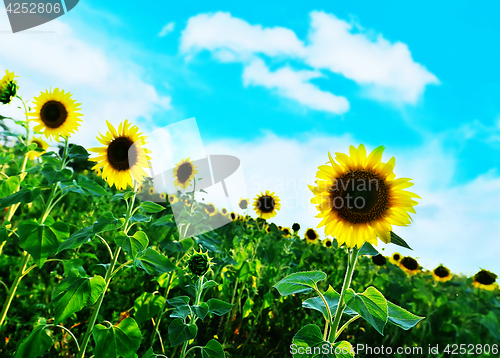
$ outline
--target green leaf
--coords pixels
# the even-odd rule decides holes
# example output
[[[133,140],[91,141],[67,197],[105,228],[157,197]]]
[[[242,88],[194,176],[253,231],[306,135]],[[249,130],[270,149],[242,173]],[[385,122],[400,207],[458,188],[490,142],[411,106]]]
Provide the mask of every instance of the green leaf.
[[[420,321],[425,317],[419,317],[408,311],[388,301],[387,300],[388,310],[388,321],[397,326],[405,330],[407,330],[413,327]]]
[[[189,250],[193,245],[194,241],[190,238],[188,238],[178,241],[164,240],[160,242],[160,246],[165,250],[172,253],[175,252],[185,252]]]
[[[153,348],[149,348],[147,352],[141,357],[144,358],[157,358],[158,356],[158,355],[154,353]]]
[[[72,276],[70,276],[62,280],[56,288],[52,296],[52,304],[54,305],[55,317],[54,324],[58,324],[82,309],[86,306],[91,296],[91,290],[90,279]]]
[[[326,320],[328,320],[328,313],[325,305],[322,298],[319,296],[317,296],[303,301],[302,306],[306,308],[313,309],[321,312]],[[335,291],[331,285],[330,285],[327,291],[323,295],[330,309],[331,314],[333,319],[335,315],[340,297],[340,294]],[[349,308],[347,306],[344,310],[344,314],[354,316],[358,314]]]
[[[141,343],[142,335],[136,322],[132,317],[126,318],[117,325],[108,328],[100,324],[93,327],[93,335],[96,345],[93,353],[95,357],[104,358],[116,358],[120,357],[127,358],[133,358],[137,357],[136,353]]]
[[[8,232],[6,228],[4,227],[0,227],[0,243],[1,243],[7,240],[8,238]]]
[[[247,297],[243,306],[242,313],[242,318],[245,318],[249,316],[252,312],[253,307],[254,305],[254,301],[249,297]]]
[[[129,236],[123,232],[120,232],[115,239],[115,243],[120,247],[124,249],[130,256],[135,257],[138,252],[144,250],[148,245],[149,241],[147,235],[142,231],[137,231],[133,236]]]
[[[197,334],[198,329],[195,324],[186,324],[181,318],[175,318],[171,323],[168,328],[168,333],[171,347],[174,347],[195,338]]]
[[[169,214],[161,217],[157,220],[152,223],[152,226],[161,226],[176,227],[175,222],[173,218],[173,214]]]
[[[87,192],[92,195],[99,196],[106,196],[110,194],[101,186],[91,179],[90,179],[85,176],[81,175],[79,176],[78,177],[78,182],[79,186],[85,190]]]
[[[158,275],[163,273],[167,273],[178,269],[167,257],[150,248],[146,249],[146,250],[138,252],[134,260],[134,265],[144,270],[151,275]]]
[[[38,357],[50,349],[53,343],[52,338],[47,334],[45,324],[37,327],[31,332],[29,336],[24,339],[19,346],[16,351],[14,358],[34,358]]]
[[[33,201],[40,195],[41,191],[38,187],[32,190],[28,189],[23,189],[9,196],[5,197],[1,199],[0,208],[1,209],[17,203],[29,203]]]
[[[379,254],[379,253],[370,243],[366,242],[365,242],[360,249],[357,254],[357,257],[364,255],[375,256]]]
[[[151,220],[151,216],[148,216],[136,214],[130,218],[130,221],[132,224],[136,223],[145,222],[150,222]]]
[[[192,314],[191,310],[189,305],[182,305],[184,306],[180,306],[176,307],[170,315],[170,317],[175,318],[180,318],[184,320],[190,315]]]
[[[286,277],[279,282],[275,285],[273,287],[277,289],[282,296],[285,296],[297,293],[306,293],[311,291],[316,285],[318,281],[324,280],[327,276],[324,272],[318,271],[306,271],[292,274]]]
[[[74,233],[58,247],[57,252],[58,253],[68,249],[75,249],[79,247],[85,243],[90,241],[94,236],[92,225],[91,227],[87,227],[80,230]]]
[[[215,314],[219,316],[221,316],[227,313],[231,310],[234,305],[218,299],[212,298],[207,301],[209,312]]]
[[[0,189],[0,198],[4,198],[10,195],[16,191],[18,186],[20,182],[20,180],[18,176],[12,176],[7,179],[1,182]]]
[[[93,276],[90,281],[91,287],[91,295],[88,304],[90,306],[95,304],[100,296],[104,291],[106,284],[104,278],[98,275]]]
[[[388,319],[388,305],[386,300],[382,294],[374,287],[368,287],[363,294],[356,294],[352,289],[348,289],[345,294],[345,300],[348,307],[355,311],[371,325],[382,335],[384,327]]]
[[[88,277],[88,276],[84,268],[83,269],[84,262],[82,259],[76,258],[77,259],[72,259],[64,260],[63,262],[64,272],[64,276],[69,277],[69,276],[84,277]]]
[[[207,315],[209,311],[209,307],[207,303],[203,302],[199,304],[201,305],[196,305],[192,306],[193,310],[194,310],[196,315],[203,321],[204,319]]]
[[[393,232],[391,230],[391,240],[390,242],[396,245],[413,250],[402,238]]]
[[[33,258],[36,264],[40,267],[42,267],[47,258],[58,251],[59,243],[55,234],[51,229],[51,228],[45,225],[40,225],[33,221],[22,221],[18,228],[19,240],[19,246],[28,252]]]
[[[215,281],[211,280],[210,280],[203,282],[202,290],[204,291],[210,289],[210,288],[218,286],[218,285]]]
[[[160,295],[156,295],[152,293],[145,292],[136,299],[134,304],[135,312],[135,318],[138,323],[144,322],[149,320],[157,315],[164,306],[165,302],[165,298]]]
[[[167,300],[168,304],[169,304],[175,307],[179,307],[184,305],[188,305],[190,300],[190,297],[186,296],[178,296]]]
[[[127,199],[131,197],[136,193],[133,191],[127,191],[125,192],[114,194],[112,198],[111,197],[111,201],[127,200]]]
[[[79,145],[74,144],[70,144],[68,155],[69,158],[83,159],[87,159],[89,156],[89,154],[85,148]]]
[[[59,241],[62,241],[68,238],[69,238],[70,232],[68,225],[65,222],[61,221],[57,221],[52,224],[48,225],[50,228],[54,233]]]
[[[212,339],[203,347],[201,349],[202,358],[225,358],[225,354],[222,346],[217,340],[213,339]]]
[[[147,201],[146,202],[142,202],[140,205],[140,208],[144,209],[146,212],[151,213],[157,213],[163,211],[165,208],[161,205],[153,202]]]
[[[83,190],[77,183],[75,180],[72,180],[72,182],[63,182],[59,184],[62,190],[62,193],[66,194],[68,192],[73,192],[88,196],[89,195],[85,192]]]
[[[330,358],[335,356],[330,353],[331,344],[323,339],[322,333],[319,327],[313,324],[308,324],[300,329],[293,338],[291,352],[294,358],[300,357],[301,358]]]
[[[500,340],[500,326],[499,321],[496,315],[493,311],[489,311],[488,314],[482,316],[480,320],[480,322],[483,326],[487,328],[490,333],[497,341]]]
[[[123,218],[115,218],[112,212],[106,212],[102,215],[101,215],[93,225],[93,233],[96,234],[106,231],[113,231],[118,229],[124,225],[125,221]]]

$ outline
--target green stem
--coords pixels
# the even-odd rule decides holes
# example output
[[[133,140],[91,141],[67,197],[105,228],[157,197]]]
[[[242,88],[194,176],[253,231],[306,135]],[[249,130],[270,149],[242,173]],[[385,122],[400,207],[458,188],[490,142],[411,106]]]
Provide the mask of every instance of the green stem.
[[[195,305],[199,305],[200,302],[203,289],[203,284],[204,276],[201,276],[198,281],[196,287],[196,294]],[[185,341],[187,342],[184,342],[180,358],[184,358],[186,355],[191,349],[188,351],[186,351],[189,343],[189,341]],[[197,320],[197,317],[193,318],[195,319],[190,318],[190,325],[192,321],[192,323],[195,324]]]
[[[175,272],[169,272],[168,275],[169,277],[166,291],[164,296],[165,300],[159,312],[158,313],[153,332],[151,337],[150,344],[150,348],[152,348],[155,340],[156,334],[159,334],[159,331],[158,331],[161,320],[164,313],[165,307],[171,284],[174,273]]]
[[[78,341],[71,331],[67,328],[61,325],[49,324],[45,326],[48,327],[56,327],[60,328],[69,333],[75,342],[77,347],[77,349],[81,349],[80,348]]]
[[[31,256],[25,251],[23,251],[24,258],[13,282],[7,296],[0,314],[0,329],[2,327],[7,315],[9,309],[16,291],[22,278],[27,265],[29,260]]]
[[[348,326],[350,324],[362,316],[358,315],[352,318],[343,325],[337,332],[335,336],[335,341],[340,335]]]
[[[357,254],[360,249],[353,248],[350,253],[347,270],[346,273],[336,312],[333,324],[330,333],[329,342],[334,343],[334,339],[337,337],[337,331],[345,306],[344,298],[347,290],[350,286],[353,274],[357,259]],[[334,332],[333,336],[330,334]]]

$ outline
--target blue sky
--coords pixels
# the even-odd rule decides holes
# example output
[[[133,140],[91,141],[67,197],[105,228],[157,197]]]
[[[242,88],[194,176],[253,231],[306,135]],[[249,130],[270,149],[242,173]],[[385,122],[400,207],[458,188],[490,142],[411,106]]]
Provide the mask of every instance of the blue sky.
[[[500,272],[495,253],[499,251],[500,181],[498,172],[500,153],[500,52],[497,48],[500,25],[496,18],[500,5],[494,1],[477,2],[459,1],[449,4],[426,1],[415,3],[393,1],[318,2],[313,6],[304,2],[254,1],[248,4],[233,2],[168,2],[145,6],[123,1],[82,1],[71,12],[57,20],[21,34],[10,34],[6,16],[0,13],[0,44],[4,50],[0,56],[0,66],[16,71],[27,95],[34,95],[42,88],[60,86],[69,89],[83,104],[86,122],[75,139],[84,144],[93,144],[96,130],[105,130],[104,118],[117,123],[127,118],[149,130],[195,116],[207,151],[236,155],[241,158],[249,196],[266,185],[284,198],[311,199],[308,190],[279,187],[279,183],[290,179],[311,182],[318,166],[327,161],[327,152],[345,152],[350,144],[364,143],[369,150],[383,144],[387,149],[385,159],[395,156],[397,176],[415,178],[414,191],[423,196],[413,226],[394,229],[416,249],[413,253],[428,268],[443,262],[455,271],[474,273],[480,267]],[[314,225],[313,211],[298,204],[298,199],[275,218],[276,223],[289,226],[295,221]],[[390,244],[385,251],[392,252],[394,247]]]

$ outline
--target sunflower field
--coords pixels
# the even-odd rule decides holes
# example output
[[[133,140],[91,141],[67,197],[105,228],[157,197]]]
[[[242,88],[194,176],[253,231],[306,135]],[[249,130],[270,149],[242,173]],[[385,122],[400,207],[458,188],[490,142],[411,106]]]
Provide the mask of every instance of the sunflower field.
[[[70,140],[85,118],[71,93],[55,88],[27,101],[21,97],[14,73],[7,71],[0,83],[0,103],[18,106],[25,121],[0,116],[0,283],[0,357],[30,358],[41,357],[113,358],[196,357],[210,358],[233,357],[436,357],[457,356],[498,357],[500,353],[500,295],[496,274],[483,269],[472,277],[453,274],[444,264],[434,268],[423,268],[415,258],[398,254],[384,256],[384,245],[412,246],[392,231],[394,226],[409,226],[420,196],[407,190],[412,180],[394,176],[394,158],[382,162],[383,146],[368,154],[363,145],[351,146],[349,154],[338,153],[318,159],[317,183],[311,187],[311,204],[316,207],[327,237],[321,237],[315,229],[291,222],[287,228],[272,223],[281,208],[280,198],[269,190],[255,194],[255,198],[241,198],[236,211],[199,201],[194,185],[198,171],[189,158],[180,161],[174,171],[177,192],[157,193],[145,170],[155,153],[147,149],[147,139],[136,126],[125,120],[116,128],[107,122],[108,133],[95,135],[102,146],[88,149]],[[204,226],[217,228],[201,234],[194,234]],[[348,205],[349,200],[365,202],[363,207]],[[367,183],[377,184],[373,187],[362,187]]]

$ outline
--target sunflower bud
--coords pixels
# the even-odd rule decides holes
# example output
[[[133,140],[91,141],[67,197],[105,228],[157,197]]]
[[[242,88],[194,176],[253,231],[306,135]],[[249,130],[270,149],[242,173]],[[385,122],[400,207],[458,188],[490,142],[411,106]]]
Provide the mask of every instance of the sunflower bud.
[[[298,223],[294,223],[292,226],[292,230],[295,232],[298,232],[300,229],[300,225]]]
[[[15,77],[14,72],[10,72],[6,69],[6,74],[0,81],[0,102],[4,104],[9,104],[14,97],[16,96],[18,88],[17,81],[14,80]]]
[[[192,274],[198,276],[202,276],[206,274],[210,268],[211,264],[211,259],[208,255],[208,251],[204,254],[200,249],[200,253],[196,252],[188,259],[188,267]]]

